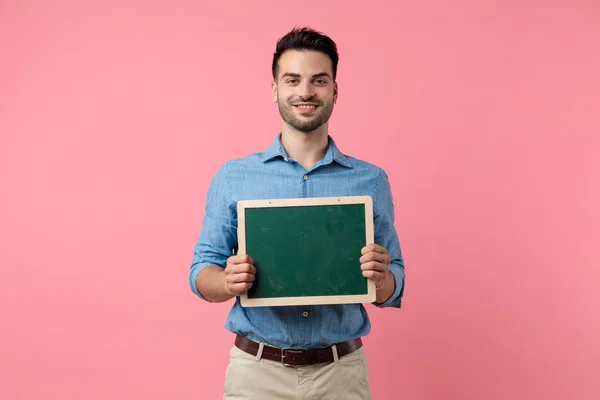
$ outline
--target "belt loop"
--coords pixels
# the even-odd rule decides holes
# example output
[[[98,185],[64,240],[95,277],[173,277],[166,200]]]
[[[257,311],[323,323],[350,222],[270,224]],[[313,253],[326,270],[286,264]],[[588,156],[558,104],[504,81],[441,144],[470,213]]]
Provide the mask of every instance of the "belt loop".
[[[337,348],[335,344],[334,344],[331,346],[334,360],[334,362],[338,362],[339,360]]]
[[[259,348],[255,357],[255,361],[257,361],[257,362],[261,360],[264,347],[264,343],[262,342],[259,343]]]

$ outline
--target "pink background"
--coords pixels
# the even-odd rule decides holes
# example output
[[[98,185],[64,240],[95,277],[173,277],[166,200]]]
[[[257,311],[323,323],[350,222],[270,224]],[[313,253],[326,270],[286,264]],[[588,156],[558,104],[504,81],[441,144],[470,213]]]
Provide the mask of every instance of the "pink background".
[[[339,69],[340,98],[331,123],[331,132],[344,152],[377,163],[389,172],[397,209],[397,225],[406,261],[407,282],[403,310],[369,308],[374,329],[366,340],[374,399],[489,399],[600,399],[600,298],[600,227],[600,4],[596,1],[403,1],[391,6],[382,1],[297,3],[279,2],[121,1],[2,1],[0,7],[0,399],[218,399],[220,395],[232,336],[223,327],[230,304],[210,305],[194,297],[187,283],[193,247],[200,230],[209,180],[223,161],[267,148],[279,130],[279,115],[270,98],[270,65],[276,39],[297,24],[307,24],[334,37],[342,54]]]

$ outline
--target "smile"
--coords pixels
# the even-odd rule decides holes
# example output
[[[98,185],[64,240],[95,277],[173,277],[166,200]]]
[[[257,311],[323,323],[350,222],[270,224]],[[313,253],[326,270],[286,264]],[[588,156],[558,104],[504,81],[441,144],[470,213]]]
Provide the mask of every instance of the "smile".
[[[312,104],[298,104],[293,106],[304,109],[314,109],[319,106]]]

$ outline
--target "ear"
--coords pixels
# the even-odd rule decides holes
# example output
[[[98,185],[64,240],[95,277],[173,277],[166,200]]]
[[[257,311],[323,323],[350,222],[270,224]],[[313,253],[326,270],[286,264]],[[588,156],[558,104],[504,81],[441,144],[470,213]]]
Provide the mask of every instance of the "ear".
[[[278,99],[277,89],[277,85],[275,81],[272,81],[271,88],[272,99],[274,103],[277,103]]]
[[[336,103],[338,98],[339,92],[339,90],[337,82],[334,82],[334,92],[333,96],[334,104]]]

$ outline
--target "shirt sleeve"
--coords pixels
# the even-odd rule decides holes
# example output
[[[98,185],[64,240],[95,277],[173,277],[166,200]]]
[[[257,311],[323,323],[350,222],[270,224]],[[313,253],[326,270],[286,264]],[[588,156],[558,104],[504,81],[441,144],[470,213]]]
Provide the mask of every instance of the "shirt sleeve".
[[[404,262],[399,240],[395,226],[395,216],[393,198],[389,181],[387,174],[382,170],[375,188],[375,195],[373,196],[374,210],[375,243],[387,249],[391,262],[389,268],[395,279],[395,289],[390,298],[383,303],[372,303],[378,307],[391,307],[400,308],[404,290],[405,273],[404,268]]]
[[[206,300],[198,290],[196,284],[198,274],[208,266],[216,266],[225,268],[227,260],[233,253],[233,249],[237,246],[237,214],[236,205],[233,201],[231,187],[228,179],[227,162],[221,166],[211,181],[207,194],[206,204],[202,227],[199,237],[194,247],[193,257],[190,269],[189,280],[192,291],[201,298]]]

